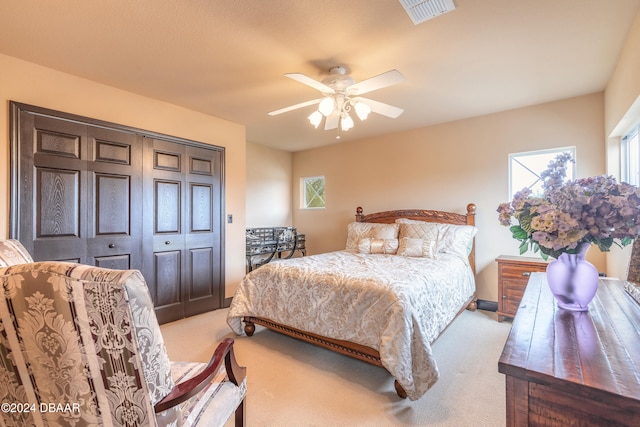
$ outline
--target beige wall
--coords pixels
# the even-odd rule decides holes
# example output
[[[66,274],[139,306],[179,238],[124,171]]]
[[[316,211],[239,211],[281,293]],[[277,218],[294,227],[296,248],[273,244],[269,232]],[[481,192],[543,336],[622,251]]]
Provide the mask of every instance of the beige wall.
[[[246,181],[246,227],[271,227],[292,225],[292,184],[291,180],[292,168],[292,153],[273,149],[257,144],[248,143],[246,153],[247,176]]]
[[[629,33],[624,47],[612,76],[605,91],[605,133],[608,137],[606,148],[607,156],[607,172],[619,178],[620,168],[620,161],[619,148],[620,138],[626,134],[630,127],[640,122],[640,12],[636,18]],[[630,252],[630,246],[624,250],[614,249],[607,255],[607,267],[610,275],[625,278]]]
[[[226,212],[234,215],[234,222],[226,227],[226,297],[232,296],[245,271],[244,255],[245,201],[245,130],[244,126],[103,85],[0,54],[0,111],[4,119],[0,121],[0,134],[4,136],[0,142],[0,170],[4,171],[0,179],[0,225],[0,238],[8,237],[9,221],[9,100],[15,101],[93,118],[219,146],[225,147]]]
[[[479,298],[497,302],[497,270],[494,259],[501,254],[517,254],[518,243],[512,239],[507,228],[499,225],[496,210],[499,203],[508,200],[508,153],[567,146],[577,146],[577,177],[603,174],[605,168],[603,93],[423,128],[417,130],[348,143],[341,143],[293,154],[293,222],[307,237],[307,247],[310,254],[344,248],[347,224],[353,220],[356,207],[361,206],[369,213],[385,210],[409,208],[446,210],[464,213],[467,203],[477,204],[476,224],[479,229],[476,241],[477,283]],[[303,176],[325,175],[327,209],[310,211],[298,209],[298,180]],[[604,256],[592,248],[589,259],[601,270],[605,268]]]

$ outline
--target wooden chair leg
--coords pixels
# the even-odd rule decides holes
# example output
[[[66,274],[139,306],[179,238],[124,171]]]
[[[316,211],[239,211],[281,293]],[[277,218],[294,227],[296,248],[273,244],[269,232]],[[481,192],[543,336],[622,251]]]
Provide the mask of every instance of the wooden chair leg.
[[[246,397],[242,401],[238,407],[235,412],[235,427],[244,427],[245,425],[245,417],[246,407],[245,403],[246,401]]]

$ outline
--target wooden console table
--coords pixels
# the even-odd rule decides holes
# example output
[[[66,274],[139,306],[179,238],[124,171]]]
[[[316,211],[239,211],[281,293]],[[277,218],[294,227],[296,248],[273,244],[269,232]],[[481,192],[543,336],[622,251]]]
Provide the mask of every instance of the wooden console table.
[[[498,365],[500,372],[506,375],[506,426],[638,426],[640,422],[640,306],[624,291],[624,281],[600,279],[598,291],[587,312],[572,312],[559,309],[548,287],[545,273],[532,273],[519,307]]]

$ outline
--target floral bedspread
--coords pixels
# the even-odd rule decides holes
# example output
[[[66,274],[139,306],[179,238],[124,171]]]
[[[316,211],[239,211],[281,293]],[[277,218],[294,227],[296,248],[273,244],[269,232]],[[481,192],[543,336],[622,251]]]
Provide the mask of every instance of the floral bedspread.
[[[382,364],[402,386],[411,400],[417,400],[437,381],[439,374],[430,345],[454,318],[463,305],[475,292],[474,276],[466,260],[454,255],[441,253],[435,258],[411,258],[394,255],[366,254],[339,251],[291,259],[273,261],[247,274],[240,284],[229,310],[227,321],[232,330],[241,336],[243,332],[242,316],[261,317],[305,331],[336,339],[345,340],[371,347],[380,353]]]

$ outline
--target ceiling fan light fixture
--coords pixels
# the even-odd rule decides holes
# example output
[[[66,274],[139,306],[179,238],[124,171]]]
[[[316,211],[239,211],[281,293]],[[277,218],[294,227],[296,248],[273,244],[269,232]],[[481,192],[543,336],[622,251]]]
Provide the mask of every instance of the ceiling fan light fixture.
[[[268,114],[272,116],[313,105],[317,105],[317,109],[306,118],[317,129],[324,122],[324,130],[340,129],[339,131],[346,131],[354,127],[354,120],[350,113],[354,111],[360,121],[365,121],[372,112],[391,118],[397,118],[404,110],[376,100],[361,97],[361,95],[402,82],[405,77],[397,70],[393,69],[356,83],[346,72],[345,67],[335,67],[330,70],[330,75],[321,81],[316,80],[299,73],[289,73],[285,76],[318,90],[322,93],[321,97],[269,112]]]
[[[348,113],[344,112],[341,118],[341,127],[342,131],[347,131],[355,126],[353,120]]]
[[[356,103],[355,101],[354,107],[356,114],[361,121],[363,121],[367,119],[369,114],[371,113],[371,107],[365,103],[361,101],[357,101]]]
[[[335,107],[335,102],[333,98],[329,96],[323,99],[320,103],[318,109],[319,112],[326,117],[330,115],[333,111]]]
[[[308,116],[308,119],[313,126],[317,129],[321,122],[322,122],[323,116],[318,110],[316,110]]]

